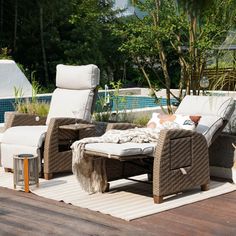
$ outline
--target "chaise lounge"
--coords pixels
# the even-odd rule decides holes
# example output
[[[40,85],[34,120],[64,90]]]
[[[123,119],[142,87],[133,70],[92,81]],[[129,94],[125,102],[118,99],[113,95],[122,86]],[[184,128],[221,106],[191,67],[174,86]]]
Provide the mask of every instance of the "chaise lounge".
[[[15,113],[11,115],[5,125],[6,131],[2,134],[1,147],[1,163],[6,171],[13,169],[13,155],[16,154],[28,153],[36,155],[39,157],[40,165],[42,158],[44,163],[43,170],[45,179],[51,179],[55,173],[71,172],[71,163],[72,153],[69,147],[70,143],[65,148],[61,144],[65,139],[70,140],[75,139],[75,132],[68,130],[67,131],[60,129],[60,126],[68,124],[75,124],[75,118],[72,110],[80,111],[77,118],[83,123],[89,123],[91,119],[91,114],[94,108],[97,89],[99,83],[100,71],[96,65],[75,66],[65,65],[57,65],[56,82],[56,88],[52,95],[48,117],[38,117],[34,115]],[[79,138],[81,138],[94,135],[93,131],[84,129],[79,134]]]
[[[195,131],[182,129],[164,129],[160,131],[158,142],[156,144],[150,143],[134,143],[130,142],[124,143],[87,143],[84,147],[83,154],[86,161],[93,160],[93,170],[90,175],[84,177],[91,178],[95,171],[102,175],[102,186],[99,191],[103,192],[108,190],[108,182],[115,179],[133,176],[136,174],[147,173],[153,173],[153,196],[155,204],[163,201],[163,197],[168,195],[186,190],[196,186],[200,186],[202,190],[207,190],[210,178],[209,173],[209,163],[208,148],[222,130],[227,123],[234,109],[234,101],[231,97],[215,96],[186,96],[177,109],[175,115],[202,116]],[[111,124],[107,129],[124,129],[131,128],[128,124]],[[154,161],[150,172],[141,166],[147,166]],[[76,145],[73,144],[73,159],[77,154]],[[96,160],[100,164],[100,170],[96,165]]]

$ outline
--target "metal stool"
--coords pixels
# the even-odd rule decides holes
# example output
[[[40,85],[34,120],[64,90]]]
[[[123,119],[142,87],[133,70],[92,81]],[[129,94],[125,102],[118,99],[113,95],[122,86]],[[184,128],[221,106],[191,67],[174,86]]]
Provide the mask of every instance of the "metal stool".
[[[38,160],[38,156],[35,156],[31,154],[21,154],[17,155],[14,155],[13,159],[14,177],[14,189],[16,189],[16,186],[24,186],[24,190],[28,193],[29,191],[29,186],[34,185],[38,186],[39,188],[39,177]]]

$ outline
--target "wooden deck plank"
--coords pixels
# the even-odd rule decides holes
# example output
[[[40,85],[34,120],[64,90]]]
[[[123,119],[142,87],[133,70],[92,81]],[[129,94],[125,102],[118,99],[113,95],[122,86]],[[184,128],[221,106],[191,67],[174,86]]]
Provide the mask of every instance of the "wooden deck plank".
[[[195,203],[178,208],[165,212],[164,212],[133,221],[133,223],[143,227],[147,229],[154,228],[152,231],[156,230],[157,231],[161,228],[166,228],[166,233],[170,234],[172,233],[176,235],[219,235],[236,235],[236,201],[236,192],[231,193],[227,194]]]
[[[153,235],[236,235],[236,191],[234,192],[181,207],[157,214],[139,219],[129,222],[96,212],[44,198],[31,194],[11,190],[4,188],[0,188],[0,235],[7,235],[11,236],[20,235],[96,235],[146,235],[144,236]]]
[[[131,235],[135,232],[135,235],[144,235],[149,231],[130,225],[125,221],[95,212],[51,200],[39,197],[34,195],[2,188],[0,188],[0,235],[4,235],[6,231],[11,235]]]

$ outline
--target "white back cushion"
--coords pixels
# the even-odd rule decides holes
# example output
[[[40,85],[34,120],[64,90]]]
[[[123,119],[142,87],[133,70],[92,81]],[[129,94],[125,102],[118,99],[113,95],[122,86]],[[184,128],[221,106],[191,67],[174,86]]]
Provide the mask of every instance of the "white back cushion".
[[[75,118],[73,113],[72,111],[76,110],[80,112],[77,118],[82,119],[89,121],[91,118],[91,110],[94,94],[93,90],[73,90],[63,89],[57,88],[53,93],[49,112],[46,123],[48,125],[50,121],[51,117],[52,118],[62,117]]]
[[[203,134],[207,141],[208,146],[210,146],[212,139],[212,138],[215,133],[223,124],[223,120],[222,118],[218,116],[214,116],[210,115],[211,116],[202,116],[196,128],[196,132]]]
[[[225,96],[192,96],[188,95],[184,97],[184,98],[177,109],[175,113],[175,114],[190,115],[209,115],[218,116],[224,119],[228,119],[228,113],[230,109],[229,108],[233,103],[233,98]]]
[[[79,66],[65,65],[59,64],[58,66],[57,64],[56,81],[56,85],[58,88],[62,88],[74,90],[81,89],[79,90],[88,89],[94,89],[99,83],[100,76],[100,72],[99,68],[95,65],[92,64],[88,65]]]

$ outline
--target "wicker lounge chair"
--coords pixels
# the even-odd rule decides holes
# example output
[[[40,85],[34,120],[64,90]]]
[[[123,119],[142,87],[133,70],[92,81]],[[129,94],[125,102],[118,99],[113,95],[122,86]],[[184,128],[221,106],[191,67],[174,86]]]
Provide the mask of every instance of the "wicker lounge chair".
[[[85,158],[95,158],[101,157],[105,160],[107,181],[142,173],[149,173],[143,168],[137,168],[137,162],[146,164],[153,160],[153,192],[154,202],[158,203],[162,202],[164,196],[183,191],[191,188],[195,186],[200,186],[202,190],[207,190],[210,178],[209,173],[209,165],[208,148],[226,124],[234,108],[234,102],[232,98],[228,97],[186,96],[181,103],[176,111],[176,114],[193,115],[200,115],[202,116],[195,131],[179,129],[162,130],[155,150],[154,144],[140,143],[138,147],[133,143],[116,144],[112,143],[90,143],[85,145]],[[126,124],[115,124],[108,127],[111,128],[121,129],[131,128]],[[132,161],[135,164],[132,167]]]
[[[58,173],[71,171],[71,163],[72,153],[67,142],[67,148],[60,145],[65,137],[66,139],[70,138],[73,139],[75,134],[71,131],[60,130],[58,126],[75,123],[75,118],[72,111],[76,110],[80,111],[78,118],[80,119],[80,123],[88,123],[91,118],[91,113],[93,109],[99,81],[100,72],[97,66],[93,65],[80,66],[58,65],[57,68],[56,81],[57,89],[53,92],[50,107],[49,113],[47,117],[40,117],[40,119],[34,115],[23,114],[15,113],[10,116],[6,125],[7,128],[2,137],[1,150],[1,163],[4,168],[8,170],[13,168],[13,154],[22,153],[29,153],[37,155],[43,159],[44,177],[47,179],[53,178],[53,174]],[[90,131],[84,130],[80,132],[80,138],[93,135]]]

